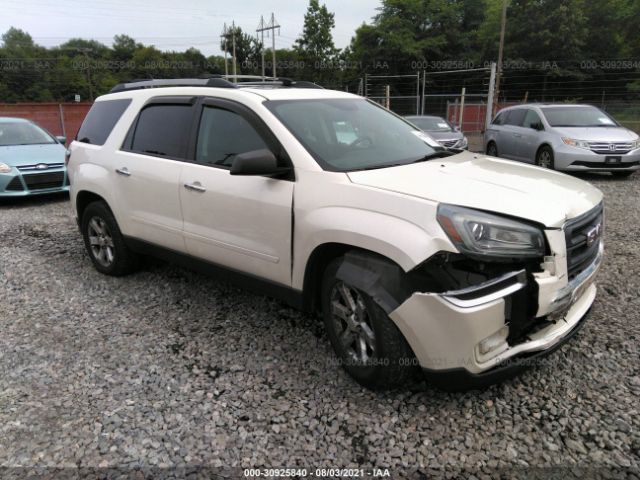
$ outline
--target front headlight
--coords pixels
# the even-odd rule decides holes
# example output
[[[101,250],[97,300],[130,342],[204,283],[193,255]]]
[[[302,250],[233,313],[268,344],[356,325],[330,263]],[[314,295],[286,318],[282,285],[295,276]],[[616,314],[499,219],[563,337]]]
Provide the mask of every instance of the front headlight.
[[[457,148],[463,149],[467,148],[468,144],[468,140],[466,136],[465,136],[460,140],[459,140],[456,146],[457,146]]]
[[[473,256],[500,258],[534,258],[543,257],[545,250],[545,246],[543,234],[541,230],[533,226],[506,218],[476,210],[440,203],[437,214],[437,220],[450,239],[461,252]]]
[[[588,142],[583,140],[579,140],[563,137],[562,139],[565,144],[571,146],[585,149],[590,150],[590,147]]]
[[[10,173],[12,169],[13,168],[4,163],[0,163],[0,173]]]
[[[640,147],[640,139],[636,139],[638,140],[632,141],[633,145],[632,149],[639,149]]]

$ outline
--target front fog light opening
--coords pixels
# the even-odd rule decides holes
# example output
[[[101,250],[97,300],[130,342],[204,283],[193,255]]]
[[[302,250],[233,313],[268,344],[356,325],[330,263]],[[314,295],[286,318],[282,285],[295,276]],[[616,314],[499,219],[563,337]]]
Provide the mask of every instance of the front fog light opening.
[[[509,334],[509,325],[504,325],[501,329],[483,340],[478,345],[478,353],[484,357],[488,356],[492,357],[501,353],[507,349],[508,345],[506,341]]]

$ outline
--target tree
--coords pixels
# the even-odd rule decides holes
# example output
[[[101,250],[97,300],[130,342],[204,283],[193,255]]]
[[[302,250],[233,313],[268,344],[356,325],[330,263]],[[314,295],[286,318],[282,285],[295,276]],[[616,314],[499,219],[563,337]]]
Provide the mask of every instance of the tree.
[[[227,51],[233,58],[233,40],[235,36],[235,49],[237,74],[254,74],[260,70],[260,53],[262,48],[262,44],[256,40],[256,38],[243,32],[241,28],[236,26],[228,29],[226,33],[222,38],[220,48]],[[233,73],[231,60],[229,66],[229,74]]]
[[[484,10],[483,5],[479,0],[468,1],[460,0],[382,0],[382,4],[371,25],[365,24],[358,28],[350,46],[352,59],[363,63],[371,69],[385,68],[387,73],[404,73],[417,70],[416,63],[423,64],[427,62],[447,60],[467,60]]]
[[[304,17],[304,27],[301,35],[294,44],[294,50],[304,65],[303,71],[306,78],[320,80],[331,76],[332,62],[339,50],[335,48],[331,31],[335,26],[334,13],[328,11],[326,5],[320,5],[318,0],[310,0],[309,5]]]

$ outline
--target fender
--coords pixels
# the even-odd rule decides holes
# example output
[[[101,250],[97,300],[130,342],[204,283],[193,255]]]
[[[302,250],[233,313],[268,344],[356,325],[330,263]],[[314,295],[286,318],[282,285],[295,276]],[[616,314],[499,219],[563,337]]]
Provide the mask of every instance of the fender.
[[[313,211],[301,218],[296,217],[296,241],[294,245],[294,254],[292,278],[292,286],[297,289],[303,289],[306,266],[314,250],[326,244],[341,244],[370,251],[387,258],[401,267],[406,273],[439,251],[457,251],[442,231],[429,232],[420,226],[403,219],[382,213],[350,207],[324,207]],[[429,213],[423,211],[424,217],[428,218]]]

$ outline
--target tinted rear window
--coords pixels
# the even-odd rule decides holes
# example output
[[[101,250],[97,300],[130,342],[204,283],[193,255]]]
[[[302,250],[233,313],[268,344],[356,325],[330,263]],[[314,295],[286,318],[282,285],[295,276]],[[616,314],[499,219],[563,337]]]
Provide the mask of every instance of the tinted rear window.
[[[120,99],[116,100],[111,100],[96,102],[91,108],[81,126],[76,137],[77,141],[97,145],[103,145],[123,113],[131,102],[131,99]]]
[[[148,106],[141,112],[134,132],[131,151],[157,156],[175,158],[185,158],[193,112],[193,105],[177,104],[162,104]]]

